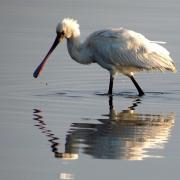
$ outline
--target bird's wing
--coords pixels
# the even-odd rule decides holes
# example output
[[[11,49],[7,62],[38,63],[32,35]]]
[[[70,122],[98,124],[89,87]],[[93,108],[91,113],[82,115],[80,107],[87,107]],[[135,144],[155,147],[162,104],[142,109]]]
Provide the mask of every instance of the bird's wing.
[[[155,69],[163,71],[167,69],[168,70],[175,71],[175,67],[172,60],[169,55],[169,52],[165,48],[158,44],[154,42],[149,40],[142,35],[133,31],[128,30],[123,28],[115,29],[108,30],[98,31],[92,34],[88,39],[89,46],[92,50],[96,59],[99,58],[102,63],[111,65],[117,67],[134,67],[138,69],[154,70]]]

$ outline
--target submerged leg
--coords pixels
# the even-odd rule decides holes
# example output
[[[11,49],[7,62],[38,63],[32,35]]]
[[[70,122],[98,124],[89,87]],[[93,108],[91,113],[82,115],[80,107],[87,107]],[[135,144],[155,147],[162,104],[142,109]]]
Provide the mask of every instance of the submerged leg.
[[[136,80],[135,80],[133,75],[131,75],[129,76],[132,81],[137,89],[139,93],[139,96],[143,96],[145,94],[139,85]]]
[[[111,95],[112,95],[113,87],[113,83],[114,77],[111,73],[110,75],[110,79],[109,86],[108,94]]]

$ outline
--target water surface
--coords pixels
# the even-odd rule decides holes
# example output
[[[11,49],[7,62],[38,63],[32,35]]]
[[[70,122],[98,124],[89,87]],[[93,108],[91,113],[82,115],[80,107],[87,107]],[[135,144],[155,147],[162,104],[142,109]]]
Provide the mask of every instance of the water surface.
[[[142,33],[152,40],[159,40],[168,42],[165,46],[171,53],[172,57],[175,61],[178,71],[180,66],[178,59],[180,57],[179,50],[179,24],[177,20],[180,16],[180,6],[177,0],[167,1],[147,1],[137,0],[133,2],[125,0],[97,1],[68,0],[58,1],[38,0],[34,1],[20,0],[8,0],[0,2],[0,36],[1,40],[0,45],[0,129],[0,170],[1,178],[5,180],[15,179],[76,179],[80,180],[101,179],[158,179],[175,179],[179,178],[180,142],[179,138],[180,126],[179,120],[180,94],[179,73],[139,73],[135,77],[145,91],[146,95],[138,98],[136,90],[128,78],[122,76],[116,77],[113,97],[107,96],[109,74],[97,65],[86,66],[80,65],[72,61],[67,52],[65,43],[59,46],[51,57],[41,77],[37,80],[33,79],[32,74],[35,68],[44,56],[54,39],[56,23],[66,16],[77,18],[80,24],[82,39],[86,37],[89,33],[98,29],[109,27],[126,27]]]

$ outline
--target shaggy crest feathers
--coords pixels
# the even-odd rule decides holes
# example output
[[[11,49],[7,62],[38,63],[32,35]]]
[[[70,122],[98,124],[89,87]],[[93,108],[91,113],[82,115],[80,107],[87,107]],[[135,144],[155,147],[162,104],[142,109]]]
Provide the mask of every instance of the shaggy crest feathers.
[[[63,24],[73,27],[79,28],[79,24],[76,22],[78,21],[70,18],[65,18],[62,20],[62,24]]]
[[[70,18],[64,18],[57,26],[56,30],[57,32],[61,32],[64,31],[65,35],[66,38],[75,37],[79,36],[80,35],[79,24],[76,22],[78,21]]]

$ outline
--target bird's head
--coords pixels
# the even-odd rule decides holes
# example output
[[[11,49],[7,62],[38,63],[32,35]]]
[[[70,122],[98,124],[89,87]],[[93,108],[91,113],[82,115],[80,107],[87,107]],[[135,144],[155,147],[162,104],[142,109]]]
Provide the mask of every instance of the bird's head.
[[[79,25],[76,20],[68,18],[66,18],[61,21],[63,22],[58,23],[58,24],[56,28],[56,32],[58,36],[58,33],[60,37],[63,38],[64,38],[64,37],[68,39],[70,38],[74,38],[80,35]]]
[[[37,78],[42,71],[42,70],[44,66],[47,61],[48,58],[53,51],[60,42],[65,38],[67,39],[74,38],[78,37],[80,34],[79,25],[76,20],[68,18],[66,18],[61,21],[63,22],[58,23],[57,27],[56,28],[56,32],[57,34],[54,42],[52,46],[47,54],[43,60],[36,69],[33,74],[34,78]]]

